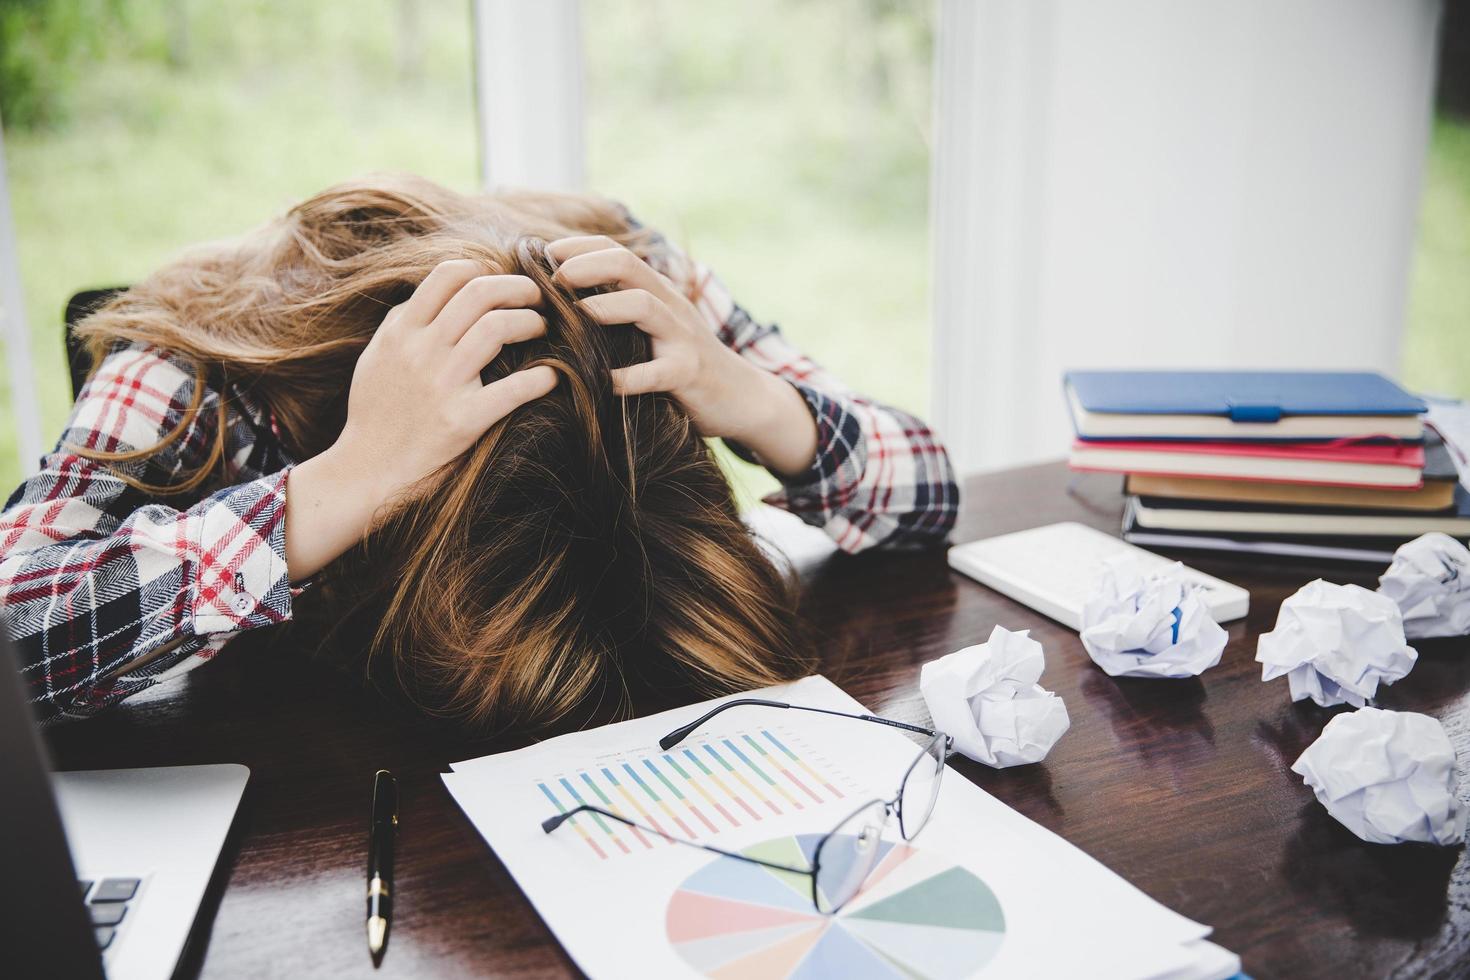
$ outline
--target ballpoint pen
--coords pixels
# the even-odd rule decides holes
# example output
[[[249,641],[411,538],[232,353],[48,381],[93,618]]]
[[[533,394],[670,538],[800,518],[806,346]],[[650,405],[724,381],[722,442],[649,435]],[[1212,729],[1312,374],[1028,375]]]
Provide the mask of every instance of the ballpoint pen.
[[[375,775],[371,816],[367,877],[367,932],[369,949],[376,966],[380,962],[385,948],[392,907],[391,897],[395,833],[397,824],[397,789],[395,777],[386,770],[378,770]]]

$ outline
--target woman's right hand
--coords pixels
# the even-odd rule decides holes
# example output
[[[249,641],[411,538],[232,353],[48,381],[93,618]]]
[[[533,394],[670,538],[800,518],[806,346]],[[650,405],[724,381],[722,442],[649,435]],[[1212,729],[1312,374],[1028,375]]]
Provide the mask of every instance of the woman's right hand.
[[[451,260],[438,265],[406,302],[391,309],[360,357],[352,375],[346,425],[332,448],[294,468],[287,482],[286,541],[288,571],[293,580],[305,579],[360,540],[382,505],[426,492],[425,479],[462,454],[492,425],[518,407],[550,392],[556,386],[556,372],[543,365],[519,371],[486,386],[479,376],[507,344],[545,335],[545,320],[533,308],[542,298],[532,279],[513,275],[485,275],[483,266],[471,260]]]

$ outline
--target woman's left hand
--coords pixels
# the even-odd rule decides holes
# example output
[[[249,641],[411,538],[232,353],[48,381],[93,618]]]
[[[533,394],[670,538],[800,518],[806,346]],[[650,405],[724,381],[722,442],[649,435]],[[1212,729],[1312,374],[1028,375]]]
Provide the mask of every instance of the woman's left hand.
[[[816,426],[804,399],[790,384],[739,356],[721,342],[690,300],[670,281],[629,250],[604,235],[562,238],[547,247],[558,266],[554,279],[573,290],[606,287],[613,289],[578,301],[594,320],[603,324],[633,324],[652,339],[652,359],[612,371],[613,391],[626,395],[667,391],[690,415],[702,435],[737,440],[756,454],[767,466],[781,475],[798,476],[811,466],[816,452]]]

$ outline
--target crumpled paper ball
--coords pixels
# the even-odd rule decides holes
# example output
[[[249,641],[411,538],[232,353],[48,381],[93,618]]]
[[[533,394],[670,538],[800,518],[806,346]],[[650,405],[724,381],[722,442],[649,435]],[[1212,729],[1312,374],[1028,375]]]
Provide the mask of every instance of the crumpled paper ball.
[[[1470,548],[1444,533],[1432,532],[1406,543],[1398,549],[1390,566],[1381,578],[1378,591],[1392,599],[1401,610],[1405,634],[1408,639],[1467,635],[1470,631]]]
[[[973,760],[999,768],[1041,761],[1071,723],[1063,700],[1037,683],[1045,666],[1041,644],[1029,637],[1028,631],[1012,632],[996,625],[986,643],[968,647],[923,665],[919,686],[933,718],[935,727],[954,738],[954,748]]]
[[[1303,587],[1282,604],[1274,630],[1259,637],[1256,661],[1263,663],[1263,682],[1287,675],[1293,702],[1309,697],[1322,707],[1348,703],[1360,707],[1375,696],[1379,683],[1390,684],[1406,675],[1417,660],[1417,652],[1406,644],[1399,607],[1388,597],[1355,585],[1337,585],[1318,579]]]
[[[1334,818],[1366,842],[1381,843],[1419,841],[1440,844],[1460,843],[1464,838],[1466,811],[1457,798],[1458,781],[1454,749],[1439,720],[1423,714],[1366,707],[1331,718],[1319,738],[1308,747],[1292,766]]]
[[[1093,597],[1083,606],[1081,640],[1092,659],[1111,677],[1181,678],[1195,676],[1218,664],[1227,641],[1227,631],[1215,622],[1198,587],[1185,580],[1181,564],[1146,575],[1135,561],[1108,562]]]

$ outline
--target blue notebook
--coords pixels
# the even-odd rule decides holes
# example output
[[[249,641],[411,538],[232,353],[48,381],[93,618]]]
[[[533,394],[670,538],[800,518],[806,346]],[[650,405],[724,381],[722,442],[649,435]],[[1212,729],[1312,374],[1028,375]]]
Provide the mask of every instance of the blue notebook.
[[[1385,438],[1419,441],[1423,433],[1420,415],[1427,405],[1378,373],[1367,372],[1168,371],[1075,371],[1065,374],[1065,388],[1077,436],[1084,439],[1347,439]]]

